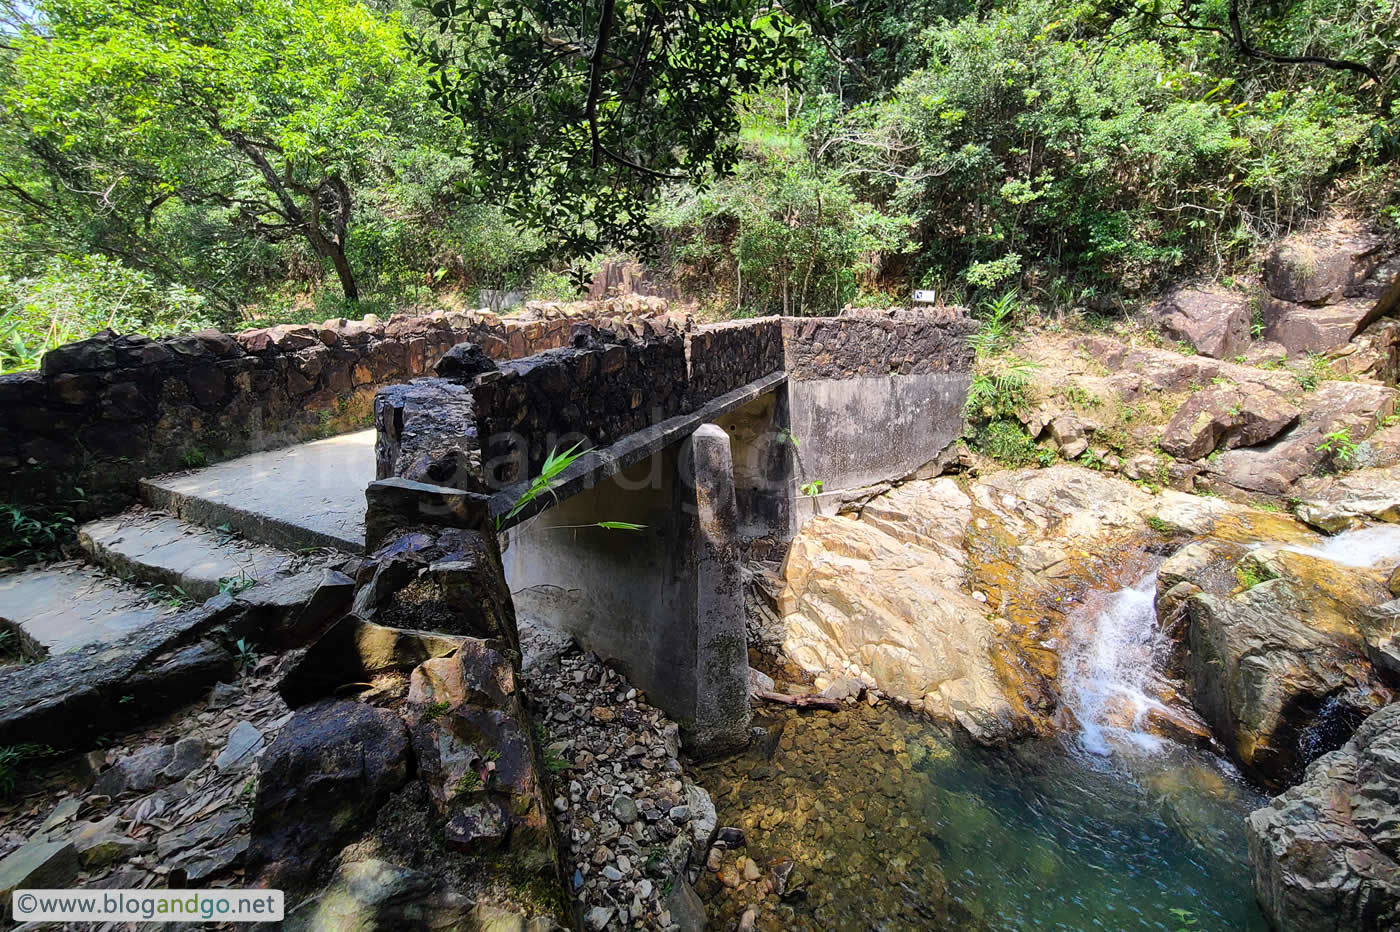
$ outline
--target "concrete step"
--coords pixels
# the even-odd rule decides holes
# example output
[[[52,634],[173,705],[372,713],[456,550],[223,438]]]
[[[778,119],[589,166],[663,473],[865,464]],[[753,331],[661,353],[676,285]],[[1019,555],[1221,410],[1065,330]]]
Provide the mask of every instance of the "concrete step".
[[[223,591],[239,592],[255,583],[296,567],[295,554],[191,524],[162,513],[138,509],[86,524],[78,530],[79,543],[87,554],[96,563],[122,579],[179,589],[188,599],[203,601]]]
[[[201,469],[141,481],[143,498],[152,506],[184,520],[210,528],[227,527],[247,539],[287,550],[327,546],[353,553],[363,552],[364,540],[365,488],[375,479],[374,430],[368,430],[243,457]]]
[[[10,630],[29,661],[72,651],[89,644],[112,644],[178,610],[174,604],[165,604],[152,600],[150,592],[124,583],[93,567],[74,562],[0,576],[0,629]]]

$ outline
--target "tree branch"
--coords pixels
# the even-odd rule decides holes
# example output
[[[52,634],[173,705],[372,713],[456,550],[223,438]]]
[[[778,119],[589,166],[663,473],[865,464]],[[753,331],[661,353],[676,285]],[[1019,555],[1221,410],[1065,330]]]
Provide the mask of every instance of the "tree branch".
[[[657,179],[671,181],[682,181],[687,180],[686,176],[658,171],[631,161],[609,150],[605,147],[600,147],[597,151],[615,163]]]
[[[1330,69],[1346,71],[1367,77],[1379,86],[1382,82],[1378,74],[1367,65],[1357,62],[1320,56],[1297,56],[1279,55],[1252,47],[1244,36],[1239,9],[1239,0],[1231,0],[1228,13],[1232,36],[1232,41],[1236,48],[1242,55],[1281,64],[1306,64],[1323,66]]]
[[[53,207],[31,194],[7,175],[0,174],[0,190],[8,191],[18,199],[46,215],[55,215],[56,212]]]
[[[594,169],[599,168],[603,151],[600,140],[597,122],[597,112],[602,83],[603,65],[612,31],[615,0],[602,0],[602,7],[598,29],[590,64],[589,88],[585,110],[585,118],[589,126],[592,147],[591,164]]]

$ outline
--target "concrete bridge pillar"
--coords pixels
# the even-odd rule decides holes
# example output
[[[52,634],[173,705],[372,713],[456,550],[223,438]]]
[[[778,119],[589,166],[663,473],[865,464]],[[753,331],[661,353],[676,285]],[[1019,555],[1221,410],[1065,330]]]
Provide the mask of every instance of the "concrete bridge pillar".
[[[673,578],[679,587],[675,632],[687,647],[693,643],[695,692],[691,743],[714,751],[731,750],[746,744],[750,715],[747,686],[748,668],[742,575],[740,566],[738,516],[729,435],[720,427],[710,423],[700,426],[681,447],[679,462],[680,475],[675,487],[677,511],[692,517],[684,531],[689,545],[675,551],[680,564]]]
[[[702,756],[733,750],[747,741],[749,719],[746,638],[732,454],[728,435],[716,425],[701,425],[690,436],[569,497],[505,534],[504,565],[521,624],[542,623],[568,631],[587,649],[618,665],[632,682],[681,726],[687,752]],[[625,522],[643,526],[638,531],[599,527],[597,522]]]

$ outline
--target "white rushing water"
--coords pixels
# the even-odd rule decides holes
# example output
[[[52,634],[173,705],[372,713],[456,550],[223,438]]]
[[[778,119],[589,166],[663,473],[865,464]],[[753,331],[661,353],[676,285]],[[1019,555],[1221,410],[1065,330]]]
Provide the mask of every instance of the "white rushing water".
[[[1146,716],[1155,711],[1169,716],[1173,713],[1153,693],[1159,662],[1165,651],[1164,638],[1155,620],[1156,574],[1154,570],[1128,588],[1101,595],[1094,609],[1072,624],[1061,673],[1062,698],[1080,724],[1079,745],[1094,755],[1109,756],[1117,749],[1151,753],[1162,749],[1164,740],[1145,731]],[[1341,533],[1313,546],[1285,545],[1281,549],[1320,557],[1349,567],[1393,567],[1400,559],[1400,525],[1382,524]]]
[[[1098,755],[1110,755],[1116,745],[1153,752],[1161,748],[1162,740],[1141,730],[1146,715],[1153,710],[1168,711],[1147,689],[1155,674],[1159,634],[1155,616],[1156,575],[1153,571],[1132,586],[1112,593],[1103,608],[1091,617],[1080,619],[1071,635],[1075,645],[1067,652],[1061,675],[1062,697],[1081,724],[1080,743],[1085,750]]]
[[[1347,531],[1327,539],[1315,547],[1291,545],[1281,548],[1294,552],[1320,557],[1346,566],[1365,568],[1400,561],[1400,525],[1390,524],[1381,524]]]

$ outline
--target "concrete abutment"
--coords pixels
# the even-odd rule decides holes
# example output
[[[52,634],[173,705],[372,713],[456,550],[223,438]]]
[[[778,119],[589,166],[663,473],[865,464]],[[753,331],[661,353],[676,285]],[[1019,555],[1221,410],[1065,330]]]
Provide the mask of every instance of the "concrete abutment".
[[[686,440],[661,451],[505,533],[504,564],[519,616],[564,629],[590,650],[617,663],[631,680],[682,726],[689,752],[702,756],[734,749],[746,743],[749,717],[746,686],[747,664],[738,545],[738,522],[729,439],[718,427],[703,424]],[[602,526],[598,523],[637,525],[636,529]]]

